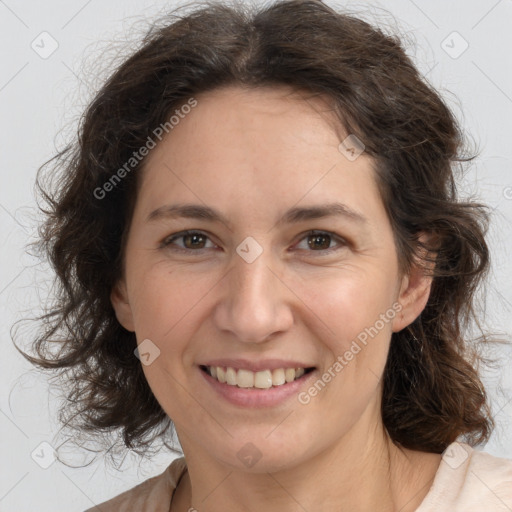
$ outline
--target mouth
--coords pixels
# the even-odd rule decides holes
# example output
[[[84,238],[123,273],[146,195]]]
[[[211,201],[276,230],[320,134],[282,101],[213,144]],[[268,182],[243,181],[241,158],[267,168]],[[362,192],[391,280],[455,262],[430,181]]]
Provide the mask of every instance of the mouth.
[[[266,369],[254,372],[247,369],[236,369],[232,367],[214,366],[199,365],[199,369],[218,382],[230,386],[240,388],[258,390],[267,390],[271,388],[277,388],[296,381],[303,378],[316,369],[314,367],[304,368],[282,368]]]

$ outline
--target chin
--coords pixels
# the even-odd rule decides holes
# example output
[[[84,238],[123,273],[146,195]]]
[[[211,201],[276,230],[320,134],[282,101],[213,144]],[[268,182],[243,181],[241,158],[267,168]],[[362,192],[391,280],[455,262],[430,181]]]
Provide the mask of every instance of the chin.
[[[228,466],[234,471],[242,471],[256,474],[261,473],[272,473],[291,468],[299,464],[305,455],[301,446],[305,446],[307,439],[302,443],[296,440],[296,436],[288,435],[281,436],[288,440],[286,445],[281,438],[271,440],[272,434],[266,438],[269,434],[267,429],[264,434],[252,436],[246,434],[230,440],[229,445],[210,453],[211,457]],[[210,447],[215,444],[211,442]]]

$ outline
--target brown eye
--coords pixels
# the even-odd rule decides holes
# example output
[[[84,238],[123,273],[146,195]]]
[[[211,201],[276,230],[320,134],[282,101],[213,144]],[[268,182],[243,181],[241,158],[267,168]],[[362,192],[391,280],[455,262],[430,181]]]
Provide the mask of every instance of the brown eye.
[[[299,242],[296,247],[301,250],[304,250],[308,252],[322,253],[318,255],[327,254],[342,249],[348,246],[348,243],[342,238],[333,233],[318,231],[311,231],[304,234],[302,239]],[[334,241],[337,245],[331,245]],[[308,241],[305,245],[303,241]]]
[[[197,252],[201,250],[210,248],[214,246],[207,235],[201,232],[188,231],[175,234],[168,237],[160,244],[160,247],[167,248],[178,251],[195,251]],[[211,245],[208,247],[206,246],[209,241]]]
[[[324,250],[329,249],[331,239],[330,235],[326,234],[316,234],[314,235],[310,235],[306,238],[310,239],[308,241],[309,248],[316,249]]]
[[[207,237],[199,233],[195,233],[193,234],[189,234],[182,236],[184,242],[184,246],[189,249],[200,248],[204,248],[205,240]]]

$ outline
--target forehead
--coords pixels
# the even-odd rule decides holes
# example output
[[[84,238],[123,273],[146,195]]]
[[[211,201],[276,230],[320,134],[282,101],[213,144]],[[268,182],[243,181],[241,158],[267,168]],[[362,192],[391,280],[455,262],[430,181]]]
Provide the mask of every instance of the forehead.
[[[148,156],[144,166],[140,194],[152,204],[163,203],[175,198],[214,205],[223,210],[241,203],[267,209],[285,202],[295,203],[302,200],[321,202],[349,200],[355,210],[372,200],[380,201],[374,178],[373,160],[364,153],[352,162],[339,149],[340,142],[347,135],[336,118],[327,98],[287,87],[244,88],[231,86],[195,96],[197,104],[190,112],[181,116],[179,122]]]
[[[290,161],[293,152],[299,155],[302,149],[311,146],[319,148],[329,145],[336,151],[341,137],[346,136],[326,96],[322,96],[280,85],[275,87],[250,88],[235,86],[227,86],[194,96],[196,106],[180,117],[174,116],[174,125],[168,134],[155,150],[151,152],[145,166],[149,166],[171,146],[174,160],[179,160],[181,155],[186,153],[188,158],[197,161],[209,159],[209,167],[226,160],[236,158],[242,151],[247,159],[255,153],[262,163],[269,154],[274,162],[281,156]]]

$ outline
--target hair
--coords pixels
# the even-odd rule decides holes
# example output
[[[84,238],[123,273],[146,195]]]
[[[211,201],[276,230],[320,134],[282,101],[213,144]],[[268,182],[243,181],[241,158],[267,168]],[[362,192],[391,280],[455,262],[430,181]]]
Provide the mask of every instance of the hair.
[[[406,272],[416,261],[430,269],[433,281],[429,300],[423,312],[409,327],[393,334],[383,378],[382,421],[393,442],[408,449],[439,453],[459,437],[474,445],[488,440],[494,424],[478,371],[480,356],[465,331],[476,320],[475,292],[489,267],[489,254],[485,240],[488,218],[484,205],[458,198],[455,175],[472,156],[464,156],[464,140],[457,120],[435,89],[418,72],[396,36],[388,34],[357,17],[336,11],[319,0],[288,0],[257,8],[208,2],[183,16],[168,14],[162,26],[153,25],[139,48],[112,73],[82,115],[77,138],[38,171],[37,185],[47,205],[38,247],[46,254],[56,274],[54,298],[38,321],[43,325],[32,345],[37,357],[24,354],[35,366],[55,370],[66,379],[67,401],[60,410],[69,425],[93,435],[118,430],[127,448],[143,450],[174,426],[153,395],[135,353],[137,337],[118,323],[109,294],[123,274],[124,245],[137,195],[137,182],[144,159],[114,183],[112,178],[154,134],[154,129],[167,123],[170,115],[194,96],[228,85],[251,88],[286,86],[329,99],[341,129],[363,141],[366,153],[373,158],[376,178],[394,234],[400,268]],[[41,171],[52,162],[53,190],[43,188]],[[111,183],[107,199],[99,198],[106,182]]]

